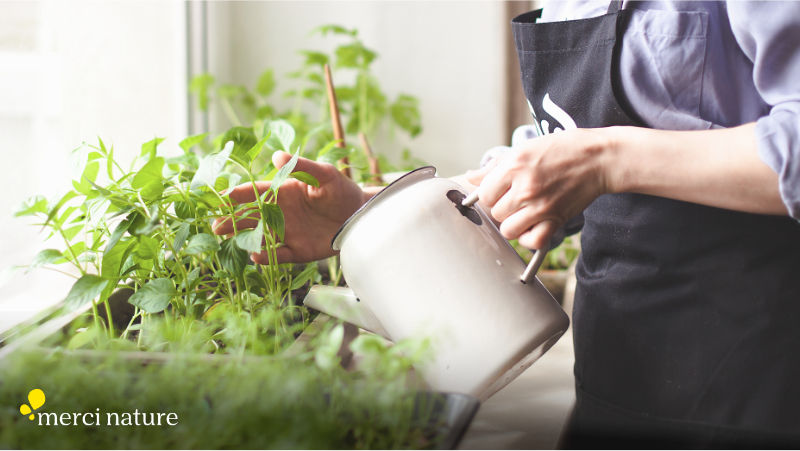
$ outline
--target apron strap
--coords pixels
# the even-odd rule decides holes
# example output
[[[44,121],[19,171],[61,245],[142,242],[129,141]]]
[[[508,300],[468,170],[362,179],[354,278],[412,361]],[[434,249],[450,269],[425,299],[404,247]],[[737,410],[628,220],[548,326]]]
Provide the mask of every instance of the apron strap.
[[[609,5],[607,13],[610,14],[619,12],[622,6],[622,0],[612,0]]]

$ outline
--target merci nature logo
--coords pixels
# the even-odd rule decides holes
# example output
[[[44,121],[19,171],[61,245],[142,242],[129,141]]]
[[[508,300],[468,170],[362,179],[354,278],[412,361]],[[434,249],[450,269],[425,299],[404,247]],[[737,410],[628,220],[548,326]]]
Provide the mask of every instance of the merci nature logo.
[[[42,389],[32,389],[28,394],[28,404],[23,403],[19,408],[21,414],[27,416],[30,421],[34,421],[39,416],[38,426],[151,426],[176,426],[179,422],[178,414],[174,412],[140,412],[138,408],[131,412],[109,412],[101,413],[100,408],[96,408],[94,412],[65,412],[55,413],[51,412],[33,413],[45,404],[46,397]],[[105,424],[100,420],[105,417]]]
[[[28,394],[28,401],[30,405],[23,403],[20,407],[20,414],[28,416],[29,420],[33,421],[36,417],[36,414],[32,412],[41,407],[45,402],[46,398],[44,392],[40,389],[32,389]]]

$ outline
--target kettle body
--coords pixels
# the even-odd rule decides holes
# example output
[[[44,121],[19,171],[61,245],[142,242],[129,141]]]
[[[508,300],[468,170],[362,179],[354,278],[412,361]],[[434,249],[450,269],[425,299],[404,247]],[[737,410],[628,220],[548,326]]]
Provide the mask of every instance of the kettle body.
[[[394,182],[369,201],[346,222],[333,241],[333,248],[340,251],[340,260],[345,279],[363,307],[371,311],[391,340],[399,340],[412,337],[428,337],[432,347],[432,357],[419,371],[432,389],[469,394],[485,400],[520,374],[560,338],[569,326],[568,317],[538,279],[526,284],[519,281],[526,264],[503,237],[488,215],[477,206],[465,208],[460,203],[466,194],[457,182],[435,176],[435,168],[426,167],[412,171]]]

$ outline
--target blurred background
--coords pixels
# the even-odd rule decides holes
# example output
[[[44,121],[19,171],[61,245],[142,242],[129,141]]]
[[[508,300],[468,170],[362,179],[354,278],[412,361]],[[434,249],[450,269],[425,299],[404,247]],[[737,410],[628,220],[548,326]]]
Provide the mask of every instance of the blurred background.
[[[4,233],[0,253],[0,331],[65,297],[72,281],[67,277],[40,269],[28,273],[14,266],[27,264],[45,245],[37,227],[11,214],[24,199],[39,193],[51,199],[67,190],[72,177],[70,153],[83,142],[96,143],[98,137],[114,149],[119,161],[130,162],[139,152],[141,144],[155,137],[167,137],[160,151],[179,152],[177,143],[186,136],[207,131],[218,132],[232,125],[216,103],[201,112],[189,91],[190,80],[201,73],[213,74],[217,83],[254,85],[265,69],[273,69],[276,91],[285,92],[297,81],[287,76],[303,64],[302,48],[330,52],[341,40],[311,32],[320,25],[335,24],[358,31],[359,40],[379,55],[370,68],[389,99],[402,93],[417,97],[423,131],[414,138],[387,129],[372,138],[373,151],[397,162],[406,148],[418,159],[436,166],[447,177],[477,166],[483,152],[494,145],[508,144],[513,128],[527,121],[509,19],[533,7],[532,2],[470,1],[345,1],[259,1],[237,2],[30,0],[0,2],[0,146],[6,166],[0,181],[0,224]],[[293,100],[274,95],[270,102],[283,108]]]

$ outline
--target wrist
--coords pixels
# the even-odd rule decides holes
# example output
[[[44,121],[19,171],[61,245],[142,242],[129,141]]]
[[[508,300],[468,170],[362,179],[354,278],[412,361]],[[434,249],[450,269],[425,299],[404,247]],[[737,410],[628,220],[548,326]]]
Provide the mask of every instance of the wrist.
[[[605,193],[616,193],[629,192],[631,188],[630,156],[626,156],[626,152],[632,148],[631,142],[634,138],[636,128],[625,126],[614,126],[598,129],[601,138],[599,146],[601,159],[600,168],[602,182]]]
[[[362,188],[362,202],[361,200],[362,205],[368,201],[384,188],[383,186],[371,186]]]

